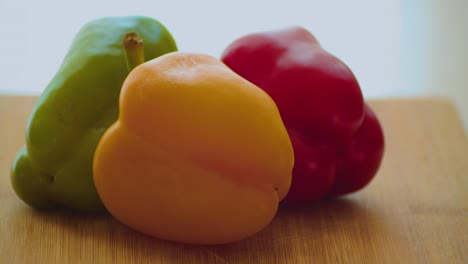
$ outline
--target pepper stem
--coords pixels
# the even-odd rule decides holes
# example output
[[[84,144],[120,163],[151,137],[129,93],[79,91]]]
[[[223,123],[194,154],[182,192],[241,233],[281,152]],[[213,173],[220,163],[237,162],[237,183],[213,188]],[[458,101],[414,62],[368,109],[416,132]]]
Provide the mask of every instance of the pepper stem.
[[[133,70],[134,68],[140,64],[144,63],[144,49],[143,40],[134,32],[129,32],[124,35],[122,42],[123,41],[124,50],[127,68],[129,72]]]

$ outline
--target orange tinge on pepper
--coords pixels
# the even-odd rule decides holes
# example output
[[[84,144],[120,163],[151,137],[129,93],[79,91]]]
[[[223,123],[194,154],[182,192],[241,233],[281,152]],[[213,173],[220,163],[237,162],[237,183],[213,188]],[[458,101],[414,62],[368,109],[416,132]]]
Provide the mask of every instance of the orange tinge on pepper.
[[[182,52],[173,52],[136,66],[129,74],[123,85],[120,97],[120,114],[118,119],[105,133],[99,143],[94,156],[94,180],[98,193],[107,209],[118,221],[139,232],[162,239],[186,243],[205,244],[220,244],[233,242],[249,237],[262,230],[271,222],[277,211],[279,202],[284,198],[289,190],[294,159],[291,142],[274,101],[263,91],[235,73],[217,59],[208,55]]]

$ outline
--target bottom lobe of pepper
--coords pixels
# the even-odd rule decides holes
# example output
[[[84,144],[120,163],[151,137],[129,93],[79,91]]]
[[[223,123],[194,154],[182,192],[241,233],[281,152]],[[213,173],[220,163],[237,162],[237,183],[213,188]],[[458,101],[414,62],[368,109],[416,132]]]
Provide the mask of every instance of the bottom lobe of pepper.
[[[293,145],[295,161],[291,186],[289,192],[281,203],[283,205],[292,205],[309,204],[320,200],[330,189],[335,179],[335,159],[333,153],[333,149],[315,142],[306,141],[302,136],[293,129],[288,130]]]
[[[372,109],[368,106],[366,106],[365,118],[361,126],[351,141],[344,154],[342,163],[337,170],[335,183],[327,196],[334,197],[351,193],[362,189],[370,183],[375,176],[382,162],[385,146],[383,130],[380,123]]]
[[[94,179],[97,190],[107,209],[117,220],[131,228],[145,234],[159,238],[178,242],[200,244],[220,244],[234,242],[248,237],[260,231],[270,223],[278,208],[278,195],[274,185],[250,186],[233,181],[231,177],[225,177],[222,173],[213,171],[194,163],[187,159],[182,159],[165,150],[146,144],[116,123],[109,130],[105,138],[106,143],[98,146],[95,156]]]
[[[32,165],[27,152],[26,147],[23,147],[18,154],[11,168],[11,180],[12,186],[17,195],[28,205],[34,208],[43,210],[52,208],[56,205],[50,194],[51,187],[48,175],[40,172],[32,166]]]

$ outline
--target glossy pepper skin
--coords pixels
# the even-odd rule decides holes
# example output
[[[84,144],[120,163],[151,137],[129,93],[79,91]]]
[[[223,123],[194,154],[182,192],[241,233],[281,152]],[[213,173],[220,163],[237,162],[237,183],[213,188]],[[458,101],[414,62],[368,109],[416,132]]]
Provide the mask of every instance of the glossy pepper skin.
[[[98,145],[94,159],[94,180],[99,194],[106,207],[115,218],[132,229],[154,237],[183,243],[202,244],[221,244],[235,242],[259,232],[271,222],[281,201],[289,190],[294,160],[292,145],[274,101],[262,90],[233,72],[219,60],[208,55],[175,51],[135,67],[124,83],[120,99],[120,114],[118,119],[105,133]]]
[[[234,40],[223,52],[220,59],[232,69],[267,92],[276,102],[294,146],[295,160],[291,189],[282,203],[291,205],[311,203],[326,197],[334,197],[354,192],[363,188],[372,180],[380,166],[384,150],[384,139],[382,127],[374,113],[365,102],[358,82],[351,70],[338,58],[325,50],[311,33],[301,27],[292,27],[273,31],[252,33]]]
[[[170,32],[158,21],[152,18],[139,16],[126,16],[124,17],[106,17],[93,20],[84,25],[75,37],[59,69],[47,86],[35,105],[29,118],[26,130],[26,144],[19,152],[11,168],[11,181],[16,194],[27,204],[37,209],[65,208],[82,212],[99,212],[105,209],[95,189],[92,174],[92,160],[97,143],[108,126],[116,121],[118,114],[118,99],[121,87],[128,73],[125,55],[122,45],[122,38],[127,31],[138,32],[148,48],[144,59],[148,60],[178,49]]]

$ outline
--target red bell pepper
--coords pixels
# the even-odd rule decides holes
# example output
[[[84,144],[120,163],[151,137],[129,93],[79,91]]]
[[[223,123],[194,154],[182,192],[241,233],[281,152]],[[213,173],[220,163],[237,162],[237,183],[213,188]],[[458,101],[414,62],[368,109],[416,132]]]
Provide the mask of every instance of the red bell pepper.
[[[335,197],[358,191],[368,185],[379,169],[384,154],[384,139],[383,130],[379,121],[374,113],[364,100],[358,81],[348,66],[335,56],[325,50],[311,33],[300,26],[273,31],[252,33],[235,40],[226,48],[221,56],[221,60],[234,71],[267,92],[276,103],[292,141],[295,155],[295,163],[290,191],[282,203],[287,204],[299,204],[315,202],[326,197]]]

